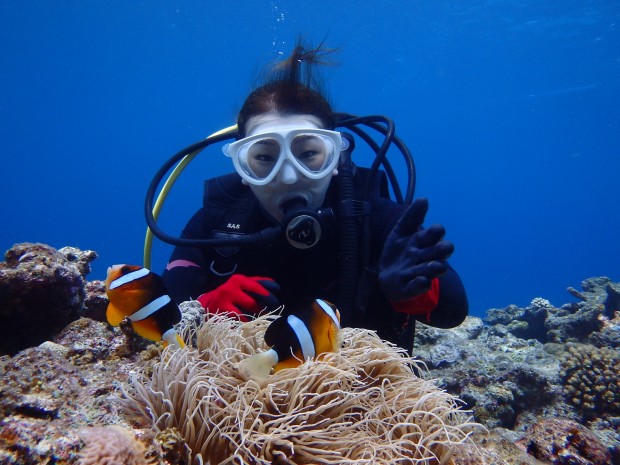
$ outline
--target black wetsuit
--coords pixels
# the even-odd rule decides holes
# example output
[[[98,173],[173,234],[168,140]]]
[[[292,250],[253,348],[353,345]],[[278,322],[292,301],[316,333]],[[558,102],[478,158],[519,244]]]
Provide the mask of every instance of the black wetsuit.
[[[281,303],[288,307],[307,299],[321,298],[339,305],[339,225],[336,219],[318,244],[311,249],[301,250],[293,248],[283,239],[261,248],[231,247],[202,248],[176,247],[163,277],[170,294],[176,302],[192,299],[219,286],[235,273],[272,278],[279,284],[281,291],[278,296]],[[411,316],[395,311],[380,290],[376,272],[385,239],[405,208],[388,198],[385,177],[382,172],[371,185],[370,193],[364,198],[370,205],[367,234],[369,274],[361,288],[366,294],[366,310],[363,315],[353,313],[351,321],[343,321],[343,326],[358,326],[376,330],[380,336],[410,351],[412,347],[416,318],[429,325],[446,328],[456,326],[464,320],[468,311],[467,299],[462,283],[456,272],[452,268],[440,278],[439,305],[430,314]],[[232,234],[251,234],[274,225],[272,221],[264,214],[255,196],[236,173],[208,180],[205,186],[204,206],[189,221],[182,233],[183,238],[199,239],[225,237]],[[338,219],[339,208],[337,182],[332,181],[323,206],[332,208]],[[357,168],[353,181],[356,195],[363,190],[368,173],[367,169]]]

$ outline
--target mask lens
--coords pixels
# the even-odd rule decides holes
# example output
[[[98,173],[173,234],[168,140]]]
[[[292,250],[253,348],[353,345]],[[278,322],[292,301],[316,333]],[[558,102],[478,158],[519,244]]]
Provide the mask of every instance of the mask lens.
[[[310,173],[315,174],[322,174],[325,169],[329,166],[334,156],[334,145],[332,140],[328,137],[322,135],[312,134],[300,134],[295,136],[291,142],[290,149],[291,152],[300,165]]]
[[[259,180],[264,179],[271,174],[275,167],[281,154],[281,147],[278,141],[272,138],[266,138],[253,141],[240,148],[238,155],[239,157],[239,163],[241,167],[251,178]]]

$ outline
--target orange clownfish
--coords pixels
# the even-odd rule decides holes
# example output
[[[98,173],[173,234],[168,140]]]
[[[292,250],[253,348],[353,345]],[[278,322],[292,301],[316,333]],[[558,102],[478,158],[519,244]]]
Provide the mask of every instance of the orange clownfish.
[[[239,369],[247,378],[256,379],[265,379],[272,369],[276,372],[282,369],[298,367],[306,360],[326,352],[335,352],[340,349],[342,342],[339,311],[334,305],[324,300],[316,299],[308,305],[279,317],[270,324],[265,333],[264,340],[271,348],[266,351],[248,358],[240,363]]]
[[[138,335],[154,341],[163,341],[165,346],[170,344],[185,348],[185,343],[172,326],[180,321],[182,316],[178,307],[168,295],[161,277],[147,269],[137,265],[115,265],[107,269],[106,291],[109,301],[106,314],[108,322],[113,326],[118,326],[123,319],[128,318],[134,330]]]

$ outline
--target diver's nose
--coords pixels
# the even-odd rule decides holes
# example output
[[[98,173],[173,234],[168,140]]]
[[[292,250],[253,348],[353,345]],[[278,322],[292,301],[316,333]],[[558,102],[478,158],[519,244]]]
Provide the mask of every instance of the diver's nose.
[[[288,161],[284,161],[279,175],[281,183],[286,184],[293,184],[297,182],[299,178],[297,171],[293,165]]]

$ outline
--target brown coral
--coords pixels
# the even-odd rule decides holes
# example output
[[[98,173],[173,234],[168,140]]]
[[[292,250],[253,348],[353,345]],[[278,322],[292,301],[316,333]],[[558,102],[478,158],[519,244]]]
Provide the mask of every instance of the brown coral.
[[[164,351],[162,360],[155,365],[151,376],[139,375],[133,378],[133,389],[126,394],[125,405],[135,414],[150,418],[157,429],[177,428],[190,448],[188,461],[216,463],[262,464],[355,463],[382,464],[419,461],[430,464],[447,463],[455,448],[465,442],[473,425],[466,414],[459,409],[455,398],[437,388],[433,382],[421,379],[413,374],[414,362],[399,349],[382,341],[373,332],[348,328],[344,330],[345,344],[341,352],[325,354],[320,360],[308,361],[297,369],[283,370],[273,375],[263,384],[244,379],[235,367],[240,361],[264,348],[261,336],[273,317],[262,317],[250,323],[243,324],[224,318],[212,318],[197,331],[197,350]]]
[[[73,248],[67,255],[45,244],[22,243],[15,245],[5,253],[6,262],[0,263],[0,325],[3,329],[3,336],[0,340],[0,353],[14,354],[25,348],[35,346],[51,338],[67,324],[78,318],[83,306],[84,296],[84,276],[80,273],[87,268],[87,261],[94,258],[97,254],[85,252],[81,257]]]
[[[80,438],[85,442],[85,446],[80,453],[79,465],[147,465],[147,461],[145,458],[145,448],[143,444],[137,440],[132,432],[124,428],[117,426],[88,428],[80,432]]]
[[[620,354],[605,347],[601,348],[586,344],[573,344],[568,346],[568,349],[561,363],[562,377],[566,397],[586,419],[591,419],[599,415],[608,414],[612,415],[620,413],[620,367]]]
[[[556,465],[607,465],[611,463],[611,454],[596,436],[588,429],[572,420],[560,418],[546,418],[533,425],[528,433],[527,446],[527,452],[540,460]]]

